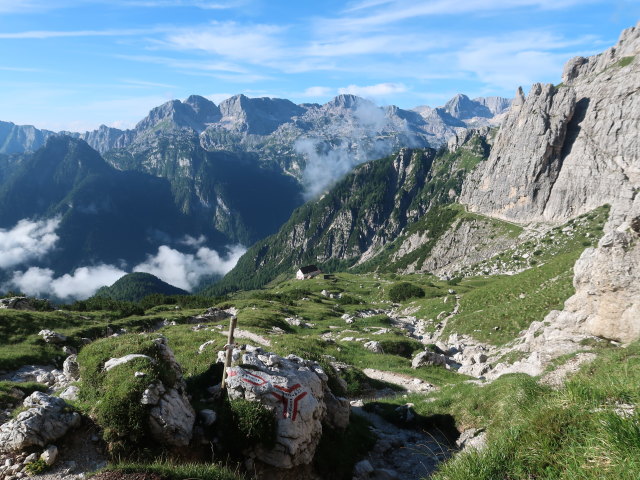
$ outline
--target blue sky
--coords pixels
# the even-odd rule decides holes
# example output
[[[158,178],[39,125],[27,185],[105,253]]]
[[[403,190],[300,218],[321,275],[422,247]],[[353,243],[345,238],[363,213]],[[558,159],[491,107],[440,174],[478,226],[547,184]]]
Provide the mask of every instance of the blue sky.
[[[494,95],[511,97],[519,84],[526,89],[535,81],[559,83],[563,63],[572,56],[598,53],[615,43],[621,30],[635,24],[640,17],[640,0],[357,0],[353,1],[201,0],[0,0],[0,120],[52,129],[82,131],[102,125],[130,128],[153,107],[173,98],[183,99],[193,93],[209,97],[217,103],[234,94],[288,98],[296,102],[325,102],[339,93],[352,93],[372,99],[380,105],[393,104],[406,108],[426,104],[437,107],[459,91],[472,97]]]

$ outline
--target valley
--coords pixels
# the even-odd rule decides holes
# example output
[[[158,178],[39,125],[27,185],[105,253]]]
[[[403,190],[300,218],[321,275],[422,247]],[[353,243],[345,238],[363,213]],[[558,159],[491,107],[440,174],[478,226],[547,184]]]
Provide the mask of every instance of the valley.
[[[90,133],[61,135],[3,123],[0,199],[1,240],[15,248],[3,271],[5,294],[0,306],[0,479],[16,480],[31,476],[45,480],[111,480],[352,479],[356,480],[637,479],[640,474],[640,355],[640,164],[637,114],[640,110],[640,24],[623,31],[617,44],[600,54],[568,60],[561,85],[535,83],[526,96],[520,87],[513,101],[458,95],[441,108],[383,108],[353,95],[341,94],[323,105],[237,95],[217,104],[197,95],[158,106],[132,130],[103,127]],[[81,297],[63,294],[84,264],[110,271],[116,277]],[[40,295],[45,276],[57,297]],[[306,265],[313,276],[296,280],[296,271]],[[83,283],[93,280],[98,270],[86,270]],[[33,288],[35,293],[9,291],[11,286]],[[25,231],[30,243],[16,240]]]

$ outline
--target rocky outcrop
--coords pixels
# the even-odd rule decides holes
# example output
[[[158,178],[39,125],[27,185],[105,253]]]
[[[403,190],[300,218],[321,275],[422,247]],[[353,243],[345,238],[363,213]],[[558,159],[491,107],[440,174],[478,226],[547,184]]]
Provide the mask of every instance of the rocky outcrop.
[[[640,280],[640,244],[635,226],[640,212],[638,193],[640,189],[640,142],[638,118],[640,110],[640,24],[624,31],[616,45],[603,53],[589,58],[576,57],[566,64],[561,86],[535,85],[526,99],[519,93],[497,137],[488,161],[472,175],[463,188],[461,199],[471,210],[516,222],[561,222],[607,203],[611,205],[610,216],[598,248],[586,250],[576,264],[574,283],[576,294],[567,301],[562,314],[551,314],[546,320],[552,330],[567,329],[627,342],[640,337],[640,297],[636,286]]]
[[[575,268],[574,285],[577,293],[566,302],[565,310],[572,312],[583,326],[583,330],[588,334],[615,340],[626,343],[640,338],[640,224],[640,199],[637,198],[633,209],[621,225],[605,234],[595,249],[587,249],[576,263]]]
[[[540,218],[562,166],[562,149],[567,132],[567,128],[576,108],[575,92],[569,88],[558,89],[550,85],[534,84],[524,103],[520,104],[521,90],[497,136],[490,156],[483,168],[479,168],[464,184],[460,202],[468,204],[471,211],[477,211],[497,217],[521,222],[529,218]]]
[[[149,396],[143,394],[142,404],[151,405],[148,421],[151,434],[155,440],[165,445],[178,446],[188,445],[191,439],[195,420],[195,413],[186,394],[186,383],[182,375],[182,369],[168,345],[165,337],[160,337],[154,341],[159,351],[159,355],[164,368],[168,368],[176,379],[173,385],[151,384],[144,393],[150,392]]]
[[[30,310],[34,310],[28,298],[19,296],[21,297],[12,297],[4,298],[0,299],[0,309]]]
[[[234,349],[233,356],[239,364],[228,369],[227,389],[230,398],[257,401],[273,411],[277,419],[276,446],[270,449],[258,445],[253,451],[244,453],[269,465],[286,469],[310,463],[313,458],[322,433],[323,424],[336,428],[344,428],[348,425],[350,407],[348,401],[333,394],[327,384],[328,377],[318,364],[292,355],[284,358],[256,347],[246,346],[244,350]]]
[[[79,426],[81,419],[79,413],[70,411],[68,404],[62,399],[50,396],[41,392],[35,392],[24,400],[23,406],[28,410],[22,412],[14,419],[0,426],[0,452],[19,451],[32,446],[38,446],[42,447],[62,437],[71,429]]]
[[[136,419],[147,424],[151,437],[160,444],[170,446],[186,446],[191,441],[195,419],[195,413],[186,394],[186,383],[183,377],[182,369],[168,345],[165,337],[160,337],[153,340],[155,352],[147,352],[152,356],[134,353],[105,361],[102,375],[110,375],[114,370],[121,368],[134,361],[153,366],[163,372],[163,380],[159,378],[147,381],[147,385],[140,397],[140,404],[147,406],[146,418]],[[132,377],[143,379],[148,376],[142,367],[140,371],[133,372]],[[137,388],[133,383],[130,388]]]
[[[640,144],[637,119],[640,108],[640,64],[635,55],[640,52],[639,27],[625,30],[616,46],[599,55],[587,59],[579,58],[569,61],[565,69],[564,83],[559,86],[535,84],[525,100],[520,90],[498,134],[489,159],[465,184],[461,199],[471,210],[522,223],[537,221],[561,222],[604,204],[628,203],[634,196],[634,190],[640,186]]]

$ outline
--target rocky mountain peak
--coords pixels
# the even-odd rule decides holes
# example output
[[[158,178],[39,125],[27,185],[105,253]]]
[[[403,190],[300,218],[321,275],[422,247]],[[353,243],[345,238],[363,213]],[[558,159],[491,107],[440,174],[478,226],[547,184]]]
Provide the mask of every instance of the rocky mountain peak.
[[[190,95],[184,102],[184,104],[189,106],[193,110],[196,120],[203,124],[212,123],[219,121],[222,115],[220,109],[211,101],[199,95]]]
[[[442,107],[442,110],[454,118],[461,120],[470,119],[478,117],[483,118],[491,118],[504,112],[509,108],[510,100],[502,97],[480,97],[472,100],[467,96],[463,94],[457,94]]]
[[[240,93],[220,103],[220,109],[222,116],[222,123],[225,128],[252,134],[267,135],[276,130],[280,125],[289,121],[295,116],[303,114],[306,109],[295,104],[289,100],[265,97],[259,98],[250,98]]]
[[[635,57],[640,51],[640,21],[636,26],[626,29],[622,32],[616,45],[597,55],[587,58],[578,56],[571,59],[565,64],[562,76],[563,83],[570,84],[575,81],[578,77],[585,77],[597,72],[603,71],[604,69],[631,62],[636,61]]]
[[[171,100],[151,110],[147,116],[135,126],[135,130],[139,132],[153,128],[157,128],[162,122],[166,127],[189,128],[199,132],[204,130],[204,126],[200,120],[198,112],[189,104],[183,103],[179,100]],[[205,109],[204,116],[210,112]],[[199,107],[204,106],[199,103]]]
[[[352,94],[340,94],[330,101],[323,106],[330,108],[355,109],[364,104],[376,105],[370,101]]]

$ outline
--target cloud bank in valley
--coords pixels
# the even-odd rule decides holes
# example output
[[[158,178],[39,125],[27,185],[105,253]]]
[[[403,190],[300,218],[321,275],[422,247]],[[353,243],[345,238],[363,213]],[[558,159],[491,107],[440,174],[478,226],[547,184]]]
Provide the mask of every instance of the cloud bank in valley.
[[[62,300],[87,298],[93,295],[100,287],[112,284],[128,272],[111,265],[101,264],[101,265],[77,268],[73,273],[55,277],[53,270],[47,268],[31,267],[24,272],[18,271],[14,272],[9,284],[22,292],[32,296],[53,295]]]
[[[149,256],[146,261],[134,267],[132,271],[150,273],[175,286],[190,291],[198,285],[203,277],[215,274],[224,275],[234,267],[240,257],[245,253],[246,249],[240,245],[227,246],[227,255],[220,255],[217,251],[204,247],[199,247],[195,254],[182,252],[164,245],[159,247],[157,254],[153,256]]]
[[[3,290],[17,290],[31,296],[54,296],[61,300],[84,299],[93,295],[100,287],[111,285],[120,278],[128,273],[123,267],[105,264],[78,267],[72,272],[56,277],[53,269],[37,266],[37,261],[42,261],[54,250],[59,239],[56,231],[60,224],[60,218],[37,221],[26,219],[21,220],[11,229],[0,229],[0,269],[11,269],[23,264],[23,269],[15,269],[3,286]],[[223,275],[233,268],[246,249],[240,245],[233,245],[226,247],[226,252],[220,253],[205,246],[206,240],[204,236],[194,237],[187,235],[177,243],[193,249],[196,253],[186,253],[166,245],[161,245],[155,255],[149,255],[145,261],[134,266],[131,271],[150,273],[171,284],[189,291],[193,290],[205,277],[213,275]]]
[[[34,221],[26,219],[20,220],[12,229],[0,229],[0,268],[4,269],[13,267],[28,262],[42,259],[54,248],[59,238],[56,231],[60,223],[60,217],[39,221]]]

